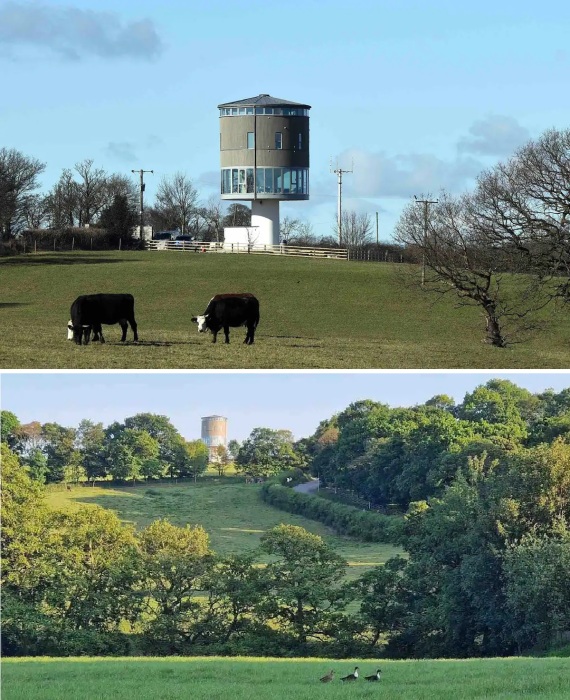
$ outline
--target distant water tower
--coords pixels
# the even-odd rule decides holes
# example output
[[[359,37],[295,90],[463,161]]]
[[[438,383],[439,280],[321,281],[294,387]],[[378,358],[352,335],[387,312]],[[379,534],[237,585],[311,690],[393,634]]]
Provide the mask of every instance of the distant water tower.
[[[215,415],[201,418],[201,438],[208,448],[210,453],[210,460],[215,461],[217,457],[216,448],[221,445],[227,447],[227,418]]]
[[[280,244],[279,229],[279,201],[309,200],[309,105],[278,99],[265,93],[255,97],[218,105],[220,113],[221,196],[223,200],[252,200],[252,229],[254,233],[249,243],[256,245],[276,245]],[[229,228],[225,241],[239,242],[239,229],[235,231],[235,241]]]

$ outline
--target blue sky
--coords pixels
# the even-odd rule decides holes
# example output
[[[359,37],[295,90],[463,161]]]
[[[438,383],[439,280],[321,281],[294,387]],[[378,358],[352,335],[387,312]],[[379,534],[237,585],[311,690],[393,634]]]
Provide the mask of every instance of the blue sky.
[[[131,169],[154,169],[147,177],[146,201],[151,204],[160,178],[182,171],[192,178],[203,201],[219,193],[218,104],[264,93],[311,105],[311,201],[282,205],[281,213],[311,222],[317,235],[330,235],[336,213],[336,178],[329,170],[329,162],[355,172],[344,177],[344,208],[380,215],[380,239],[388,240],[405,203],[415,194],[437,194],[443,188],[456,193],[472,187],[475,175],[549,128],[567,128],[570,109],[568,27],[570,23],[570,4],[565,0],[528,1],[387,0],[289,0],[285,3],[255,0],[240,3],[227,0],[168,0],[158,3],[147,0],[0,1],[0,72],[2,83],[0,147],[15,148],[48,164],[40,184],[48,191],[65,168],[90,157],[105,171],[130,174]]]
[[[219,372],[212,373],[85,373],[3,373],[0,380],[0,407],[15,413],[23,424],[35,420],[42,423],[54,421],[67,426],[77,426],[83,417],[107,424],[144,411],[170,416],[172,422],[188,440],[200,437],[201,416],[222,415],[228,419],[228,439],[244,440],[256,426],[291,430],[296,439],[311,435],[321,421],[344,409],[353,401],[370,399],[393,406],[410,406],[423,403],[435,395],[445,393],[460,403],[467,392],[495,377],[506,378],[536,394],[552,387],[556,391],[570,387],[570,372],[429,372],[277,373]]]

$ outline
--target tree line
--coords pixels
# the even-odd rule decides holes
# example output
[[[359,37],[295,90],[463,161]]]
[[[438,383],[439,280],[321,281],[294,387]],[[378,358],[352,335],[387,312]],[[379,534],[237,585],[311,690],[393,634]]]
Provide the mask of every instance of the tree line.
[[[302,442],[296,443],[290,431],[256,427],[243,443],[231,439],[227,446],[218,445],[212,455],[202,439],[185,440],[167,416],[149,413],[140,413],[105,427],[102,423],[84,419],[75,427],[63,426],[55,422],[42,423],[35,421],[23,424],[11,411],[2,410],[0,424],[2,440],[18,455],[31,478],[41,483],[75,483],[113,480],[134,483],[159,479],[198,478],[212,465],[222,477],[230,466],[239,474],[252,479],[264,479],[286,469],[308,469]]]

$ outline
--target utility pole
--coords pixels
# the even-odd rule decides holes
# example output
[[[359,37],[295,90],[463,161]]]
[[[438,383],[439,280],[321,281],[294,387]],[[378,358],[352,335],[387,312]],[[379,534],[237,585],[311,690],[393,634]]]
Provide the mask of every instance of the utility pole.
[[[379,244],[379,214],[380,213],[376,212],[376,241],[377,247]]]
[[[143,195],[145,188],[144,180],[143,179],[144,173],[152,173],[153,175],[154,170],[131,170],[132,173],[139,172],[140,174],[140,240],[143,241],[144,215],[144,210]]]
[[[338,199],[337,214],[338,230],[339,246],[342,245],[342,175],[346,173],[352,173],[354,170],[343,170],[337,167],[337,168],[330,171],[338,175]],[[332,163],[331,166],[332,169]]]
[[[428,222],[428,208],[430,204],[437,204],[439,200],[418,199],[414,194],[414,198],[417,204],[424,204],[424,234],[422,250],[422,258],[421,281],[421,287],[425,286],[425,276],[426,258],[425,249],[427,240]]]

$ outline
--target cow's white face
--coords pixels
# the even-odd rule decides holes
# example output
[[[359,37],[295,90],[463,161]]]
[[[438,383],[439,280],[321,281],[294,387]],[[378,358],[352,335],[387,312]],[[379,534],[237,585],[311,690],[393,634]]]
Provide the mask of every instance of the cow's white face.
[[[73,340],[74,335],[73,330],[73,328],[71,320],[68,322],[67,329],[67,339],[69,340]]]
[[[205,332],[209,329],[207,328],[206,323],[206,316],[202,315],[203,316],[197,316],[196,318],[196,322],[198,326],[198,330],[200,333]]]

